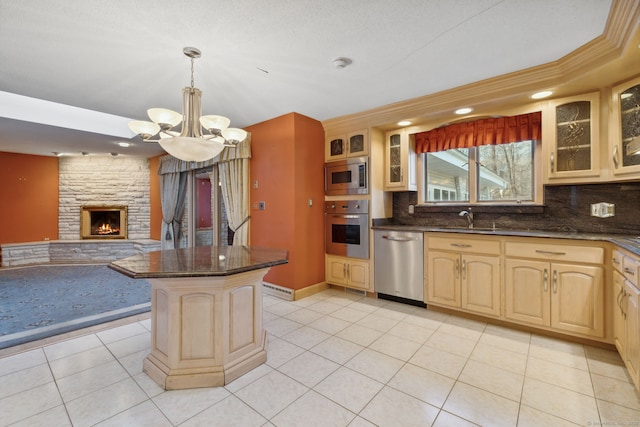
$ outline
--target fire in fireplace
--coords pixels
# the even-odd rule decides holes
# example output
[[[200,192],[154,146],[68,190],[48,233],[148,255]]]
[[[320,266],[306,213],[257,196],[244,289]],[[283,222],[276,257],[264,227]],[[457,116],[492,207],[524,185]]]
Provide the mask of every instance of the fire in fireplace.
[[[127,206],[83,206],[81,209],[81,239],[127,239]]]

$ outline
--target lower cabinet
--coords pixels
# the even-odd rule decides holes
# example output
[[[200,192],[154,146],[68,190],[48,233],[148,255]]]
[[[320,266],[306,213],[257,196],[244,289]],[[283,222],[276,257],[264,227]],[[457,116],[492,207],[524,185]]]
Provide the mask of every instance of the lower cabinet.
[[[551,263],[543,261],[507,258],[505,262],[506,267],[505,278],[505,318],[537,326],[550,327],[561,332],[599,337],[604,337],[604,304],[603,267],[594,266],[558,263]]]
[[[472,239],[428,238],[424,241],[426,246],[426,302],[454,308],[458,308],[476,313],[493,316],[500,316],[500,288],[501,284],[500,275],[500,257],[466,252],[479,251],[483,253],[499,252],[499,243],[482,241]],[[456,251],[443,251],[442,248],[450,248]]]
[[[604,248],[594,247],[552,244],[539,240],[528,242],[505,242],[505,261],[505,319],[537,326],[549,327],[557,331],[598,338],[604,338],[604,295]]]
[[[365,260],[331,255],[325,255],[325,267],[326,281],[329,283],[342,286],[370,291],[369,261]]]
[[[635,384],[636,388],[640,390],[640,291],[636,285],[639,281],[637,276],[640,272],[640,259],[614,249],[612,260],[613,268],[613,287],[614,307],[613,312],[614,342],[618,351],[626,366],[629,373]]]

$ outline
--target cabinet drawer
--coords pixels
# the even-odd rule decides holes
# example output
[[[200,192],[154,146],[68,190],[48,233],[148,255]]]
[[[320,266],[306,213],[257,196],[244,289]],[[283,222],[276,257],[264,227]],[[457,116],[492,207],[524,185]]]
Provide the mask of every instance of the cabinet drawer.
[[[589,247],[570,245],[561,245],[538,243],[507,242],[505,246],[506,257],[530,258],[541,259],[552,261],[565,261],[583,263],[603,264],[604,260],[604,249],[599,247]]]
[[[616,270],[622,273],[623,271],[623,260],[625,256],[621,251],[617,250],[613,250],[612,253],[612,267]]]
[[[622,272],[627,280],[631,282],[634,286],[639,287],[639,281],[638,276],[640,273],[640,260],[638,259],[627,256],[622,256]]]
[[[500,242],[492,240],[482,240],[463,238],[458,238],[452,232],[452,237],[427,237],[427,244],[428,249],[434,249],[452,251],[467,253],[480,253],[490,255],[500,255]]]

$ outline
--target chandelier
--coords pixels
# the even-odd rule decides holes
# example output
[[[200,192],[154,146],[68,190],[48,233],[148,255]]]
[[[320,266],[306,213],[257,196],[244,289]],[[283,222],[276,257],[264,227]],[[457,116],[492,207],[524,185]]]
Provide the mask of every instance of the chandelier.
[[[147,112],[152,122],[144,121],[133,121],[129,122],[129,128],[146,142],[157,142],[170,155],[184,161],[205,161],[213,158],[220,154],[225,147],[234,146],[245,140],[247,134],[243,129],[229,128],[230,120],[225,117],[217,115],[209,115],[201,116],[201,98],[202,92],[194,86],[194,60],[202,55],[200,50],[193,47],[185,47],[182,52],[191,59],[191,86],[183,88],[183,114],[165,108],[150,108]],[[173,129],[181,123],[180,131]]]

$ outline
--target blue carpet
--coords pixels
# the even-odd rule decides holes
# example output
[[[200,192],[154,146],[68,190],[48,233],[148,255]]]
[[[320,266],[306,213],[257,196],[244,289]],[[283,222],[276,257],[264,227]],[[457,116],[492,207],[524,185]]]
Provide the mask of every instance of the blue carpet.
[[[133,279],[110,269],[105,265],[47,265],[41,266],[0,270],[0,349],[48,337],[129,316],[150,311],[151,287],[145,279]]]

